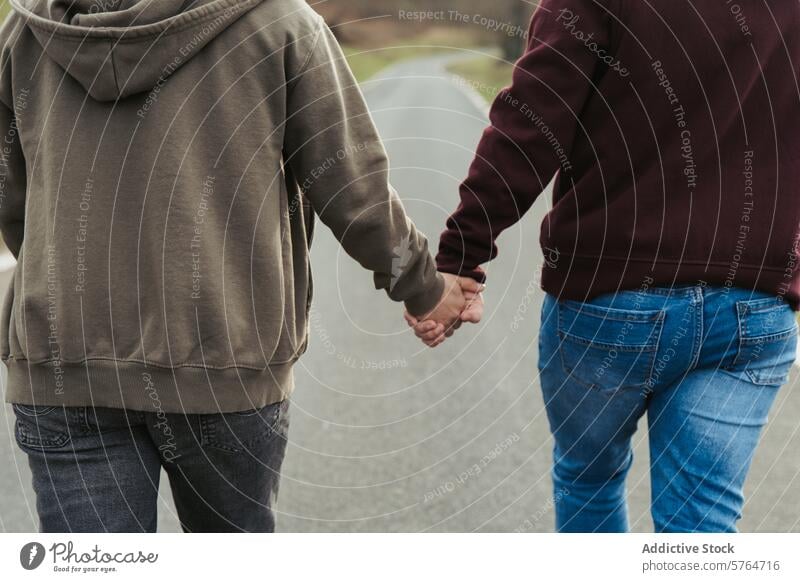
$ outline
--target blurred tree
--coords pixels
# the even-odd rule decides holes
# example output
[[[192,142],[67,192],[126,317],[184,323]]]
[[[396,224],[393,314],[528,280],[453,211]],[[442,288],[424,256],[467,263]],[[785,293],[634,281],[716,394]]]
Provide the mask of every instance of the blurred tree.
[[[447,26],[463,30],[465,35],[477,43],[492,43],[501,48],[505,60],[513,62],[520,57],[526,44],[528,23],[539,0],[459,0],[455,2],[451,0],[306,0],[334,26],[344,41],[358,42],[358,37],[364,26],[391,21],[398,25],[410,36],[419,32],[420,27],[437,26]],[[417,23],[407,21],[401,22],[399,18],[400,11],[410,11],[443,12],[444,18]],[[357,32],[350,34],[346,29],[353,23],[359,23]],[[486,24],[491,21],[497,23],[495,29]],[[457,13],[461,18],[453,17]]]
[[[527,24],[530,17],[528,6],[523,0],[512,0],[512,5],[508,7],[509,23],[512,27],[513,34],[506,35],[502,43],[503,57],[506,61],[515,62],[523,53],[526,46],[527,35],[521,33],[528,30]]]

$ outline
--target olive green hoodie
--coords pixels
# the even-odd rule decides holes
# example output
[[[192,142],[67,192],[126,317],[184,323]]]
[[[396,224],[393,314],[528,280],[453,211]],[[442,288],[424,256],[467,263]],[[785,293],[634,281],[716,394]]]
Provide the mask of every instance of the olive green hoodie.
[[[375,274],[375,285],[419,315],[433,308],[444,290],[423,236],[417,232],[389,184],[386,155],[356,83],[329,28],[302,0],[11,0],[14,11],[0,30],[0,225],[5,242],[19,261],[2,313],[2,356],[9,370],[6,401],[27,404],[110,407],[194,413],[247,410],[284,400],[292,390],[292,365],[306,349],[311,284],[309,252],[315,213],[333,232],[350,255]]]

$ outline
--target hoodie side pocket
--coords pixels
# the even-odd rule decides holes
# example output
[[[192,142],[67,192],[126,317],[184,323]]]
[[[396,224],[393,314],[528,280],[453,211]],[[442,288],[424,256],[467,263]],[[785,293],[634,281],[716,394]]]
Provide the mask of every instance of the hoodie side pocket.
[[[0,327],[4,332],[0,338],[0,354],[2,354],[2,359],[17,358],[24,357],[18,337],[16,326],[17,319],[16,314],[17,297],[16,290],[16,277],[17,269],[21,268],[19,262],[14,272],[3,302],[2,311],[2,321]]]

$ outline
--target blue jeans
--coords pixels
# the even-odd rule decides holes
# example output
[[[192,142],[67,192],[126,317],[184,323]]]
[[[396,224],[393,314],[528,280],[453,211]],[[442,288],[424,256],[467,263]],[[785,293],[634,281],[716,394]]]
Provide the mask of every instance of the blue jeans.
[[[182,529],[188,532],[273,532],[275,525],[273,507],[278,491],[280,471],[287,443],[288,405],[286,401],[257,410],[210,415],[143,412],[108,408],[31,406],[14,404],[16,441],[29,458],[41,532],[156,532],[157,504],[161,468],[166,469]]]
[[[624,532],[629,528],[624,483],[633,458],[631,442],[640,418],[647,414],[652,494],[651,512],[656,532],[734,532],[744,504],[743,486],[769,410],[795,359],[798,336],[795,314],[779,297],[741,289],[683,285],[673,288],[653,288],[602,295],[587,303],[545,297],[542,313],[539,371],[549,423],[555,441],[553,475],[557,530],[563,532]]]

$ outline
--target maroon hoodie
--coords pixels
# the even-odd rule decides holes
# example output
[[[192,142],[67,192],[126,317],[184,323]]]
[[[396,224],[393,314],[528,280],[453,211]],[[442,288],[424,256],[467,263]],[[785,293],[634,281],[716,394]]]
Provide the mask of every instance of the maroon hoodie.
[[[796,0],[688,1],[684,0],[543,0],[532,21],[527,52],[517,64],[512,85],[498,96],[468,176],[460,190],[461,202],[442,235],[438,263],[441,271],[484,279],[480,266],[497,256],[496,237],[519,220],[555,175],[553,206],[540,231],[547,258],[542,277],[544,291],[565,299],[586,300],[603,293],[654,286],[701,283],[764,290],[784,298],[796,310],[800,309],[800,280],[797,243],[800,212],[800,3]]]

